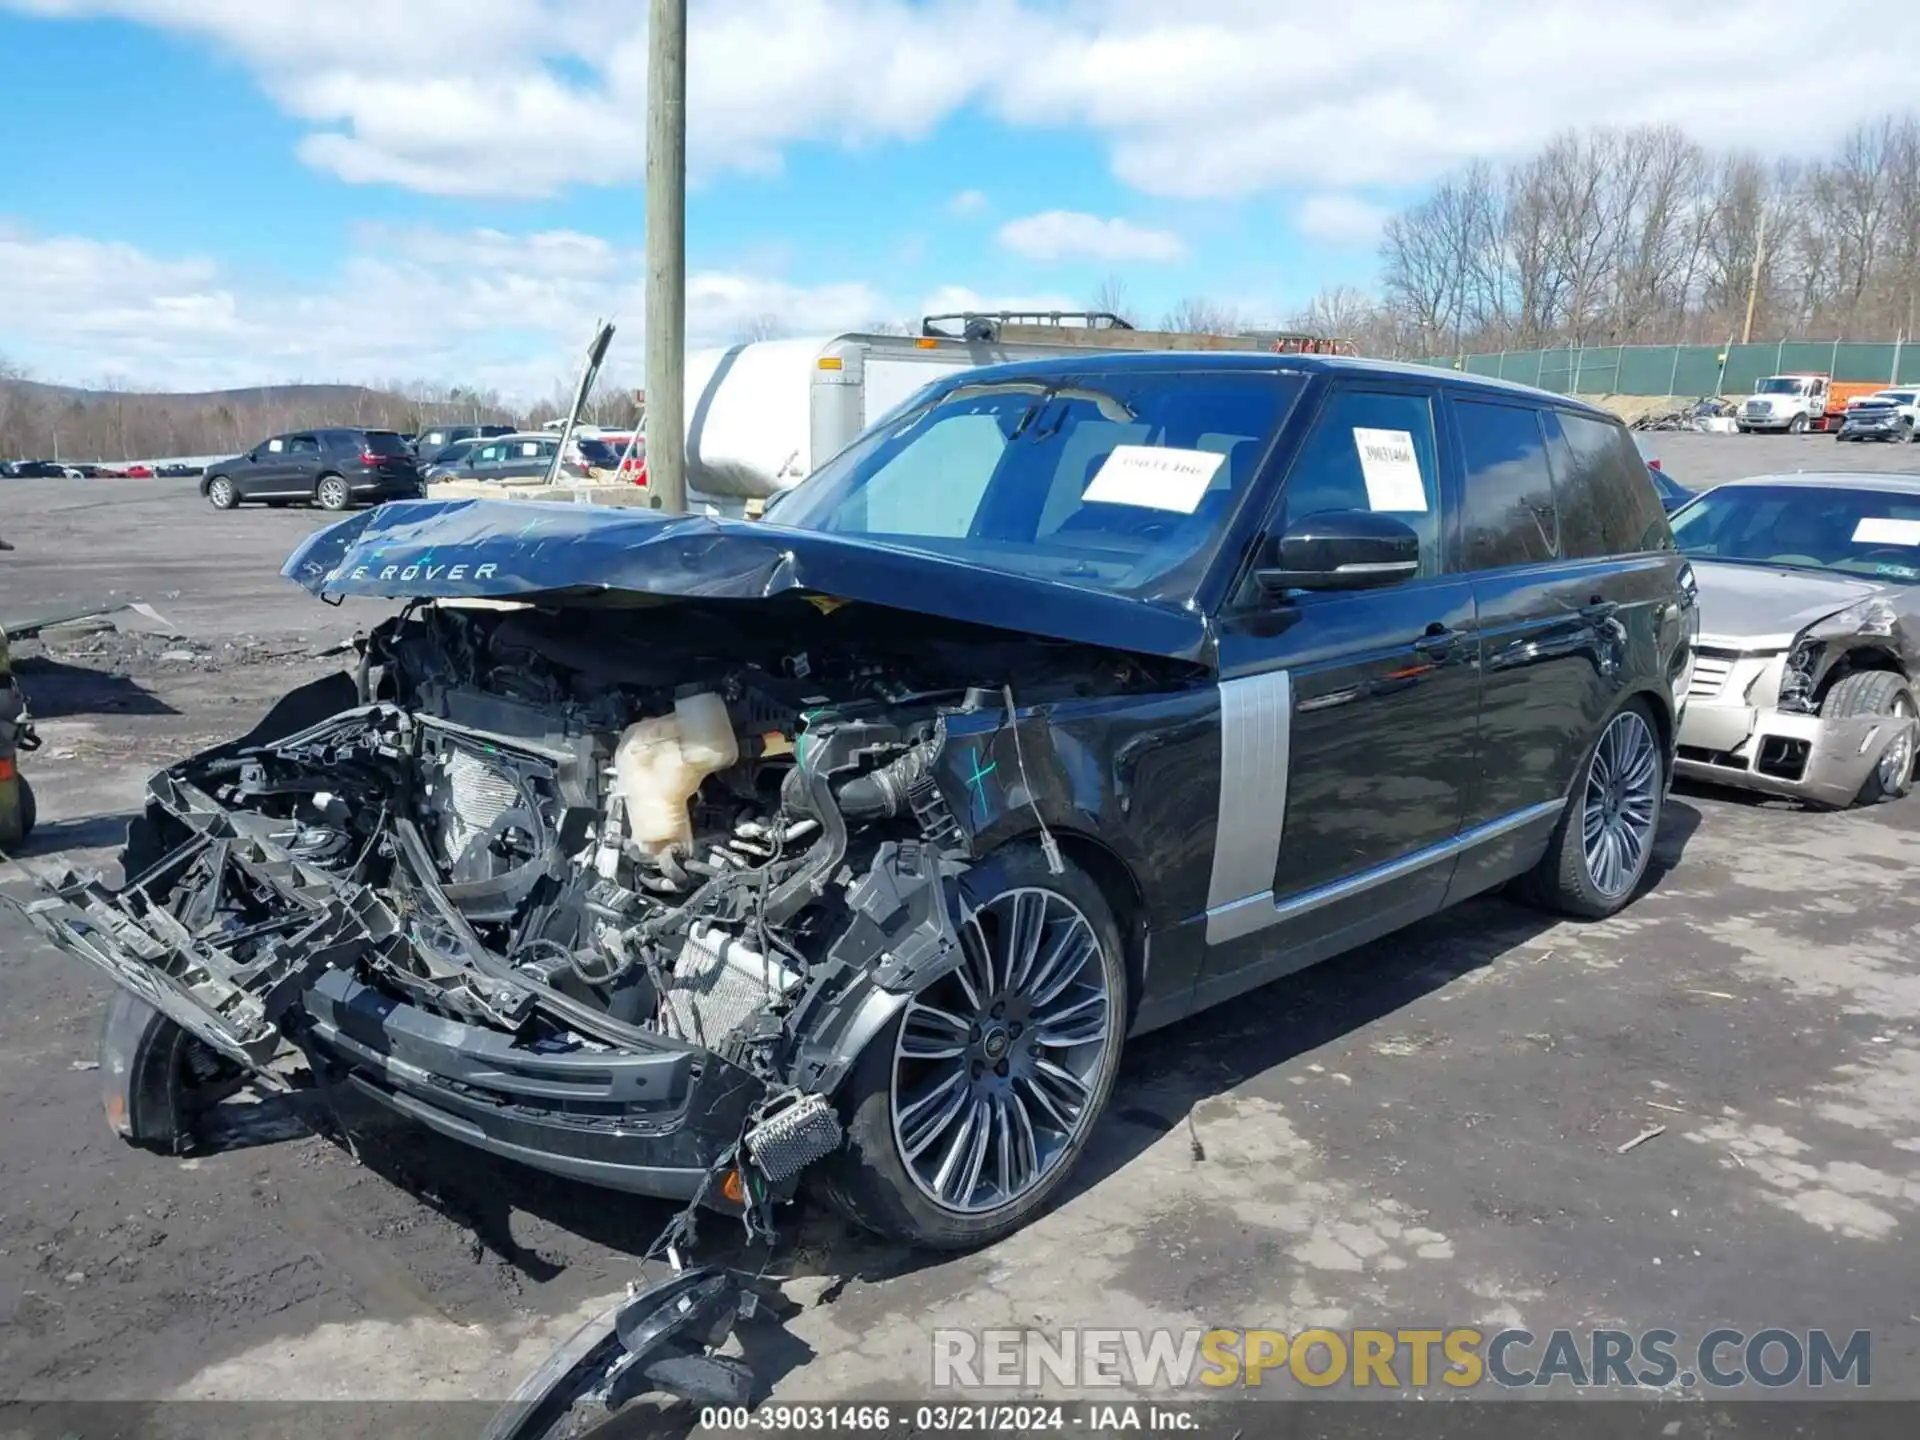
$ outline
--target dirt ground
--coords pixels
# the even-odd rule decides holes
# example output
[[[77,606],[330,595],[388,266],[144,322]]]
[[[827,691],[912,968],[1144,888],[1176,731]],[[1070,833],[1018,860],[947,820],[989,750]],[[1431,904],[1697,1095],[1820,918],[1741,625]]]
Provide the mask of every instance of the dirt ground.
[[[1669,806],[1650,892],[1618,919],[1593,926],[1557,922],[1488,898],[1132,1046],[1110,1111],[1067,1198],[1029,1230],[979,1255],[926,1259],[870,1243],[827,1214],[797,1206],[775,1256],[743,1253],[728,1221],[706,1222],[714,1255],[764,1267],[791,1303],[787,1325],[751,1339],[778,1399],[908,1398],[929,1393],[931,1327],[1121,1325],[1667,1327],[1693,1338],[1717,1324],[1872,1330],[1874,1392],[1920,1399],[1920,1268],[1912,1241],[1920,1203],[1919,801],[1837,816],[1720,793],[1682,791]],[[110,1136],[101,1115],[94,1039],[105,988],[4,914],[0,932],[0,1400],[498,1399],[562,1337],[635,1281],[667,1207],[543,1177],[374,1116],[347,1115],[344,1137],[315,1115],[266,1104],[235,1114],[217,1151],[184,1160],[134,1151]],[[23,864],[107,863],[151,769],[246,727],[278,693],[337,664],[319,653],[382,613],[379,606],[324,608],[275,575],[280,560],[322,517],[299,511],[212,512],[182,484],[12,482],[0,526],[0,624],[112,592],[153,605],[165,623],[123,614],[112,632],[58,634],[15,651],[46,745],[25,760],[43,816]],[[1861,464],[1920,471],[1920,446],[1887,453],[1806,440],[1664,435],[1661,455],[1684,484],[1729,471]],[[362,1424],[328,1411],[331,1434]]]

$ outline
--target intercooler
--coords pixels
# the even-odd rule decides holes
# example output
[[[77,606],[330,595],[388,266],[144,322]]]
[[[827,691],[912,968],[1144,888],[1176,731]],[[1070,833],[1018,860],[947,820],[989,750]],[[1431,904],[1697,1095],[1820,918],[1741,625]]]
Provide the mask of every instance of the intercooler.
[[[715,929],[694,927],[675,961],[662,1002],[662,1026],[668,1033],[708,1048],[724,1043],[750,1022],[771,999],[797,985],[802,977],[774,959],[749,948],[737,938]]]

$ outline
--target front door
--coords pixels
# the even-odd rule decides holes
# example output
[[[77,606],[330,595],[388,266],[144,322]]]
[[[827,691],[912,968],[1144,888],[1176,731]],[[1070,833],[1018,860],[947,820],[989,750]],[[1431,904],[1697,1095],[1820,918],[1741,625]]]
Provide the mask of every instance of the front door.
[[[1450,558],[1451,487],[1444,481],[1433,394],[1425,386],[1352,385],[1334,388],[1291,464],[1269,532],[1315,512],[1369,508],[1397,514],[1420,534],[1422,566],[1418,577],[1379,589],[1264,597],[1249,580],[1221,617],[1222,743],[1221,810],[1207,922],[1209,954],[1195,1002],[1205,1006],[1432,912],[1443,900],[1473,775],[1478,709],[1478,641],[1472,585]]]
[[[232,476],[237,491],[244,499],[280,495],[286,490],[291,469],[291,458],[288,453],[288,436],[270,438],[249,454],[244,465],[237,468],[237,473]]]

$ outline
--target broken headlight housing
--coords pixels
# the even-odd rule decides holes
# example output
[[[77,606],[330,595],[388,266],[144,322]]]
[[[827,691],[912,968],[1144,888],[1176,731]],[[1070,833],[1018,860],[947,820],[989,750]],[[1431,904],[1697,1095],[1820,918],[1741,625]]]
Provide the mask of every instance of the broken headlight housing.
[[[1898,618],[1894,605],[1884,597],[1872,596],[1857,602],[1822,622],[1821,628],[1836,633],[1850,633],[1868,636],[1887,637],[1892,635]]]

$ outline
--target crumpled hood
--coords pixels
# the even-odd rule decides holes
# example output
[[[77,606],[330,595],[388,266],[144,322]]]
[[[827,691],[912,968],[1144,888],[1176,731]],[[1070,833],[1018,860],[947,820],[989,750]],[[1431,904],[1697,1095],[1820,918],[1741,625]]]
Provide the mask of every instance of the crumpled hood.
[[[763,599],[787,593],[811,592],[1053,638],[1174,659],[1213,663],[1211,622],[1195,608],[1169,600],[1142,601],[863,539],[798,530],[763,521],[738,521],[559,502],[462,499],[394,502],[353,516],[311,536],[288,559],[282,573],[313,593],[409,598],[529,599],[566,593],[576,602],[600,591],[699,599]]]
[[[1783,568],[1715,562],[1696,558],[1692,562],[1699,585],[1700,629],[1701,636],[1732,639],[1791,637],[1810,624],[1890,587],[1867,578],[1817,574]]]

